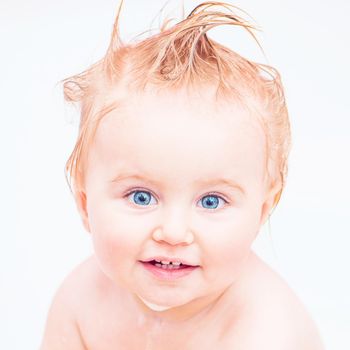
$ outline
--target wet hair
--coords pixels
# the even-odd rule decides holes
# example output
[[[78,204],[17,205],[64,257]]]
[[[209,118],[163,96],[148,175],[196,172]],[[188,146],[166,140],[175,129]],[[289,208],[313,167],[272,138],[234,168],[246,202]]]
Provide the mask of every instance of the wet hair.
[[[254,62],[243,57],[234,51],[208,37],[207,31],[218,26],[229,25],[244,28],[260,46],[254,34],[257,28],[238,14],[246,13],[231,4],[220,2],[205,2],[195,7],[186,18],[169,27],[169,19],[163,22],[158,33],[136,42],[123,43],[120,36],[118,23],[123,0],[118,8],[108,49],[104,57],[81,73],[62,80],[65,100],[80,105],[80,119],[79,132],[74,149],[66,163],[66,177],[71,190],[74,194],[84,188],[84,169],[89,148],[101,119],[128,99],[126,91],[142,92],[148,90],[174,91],[184,88],[194,91],[202,87],[211,86],[216,87],[215,100],[238,103],[249,108],[264,127],[267,153],[266,168],[271,184],[280,183],[280,190],[275,199],[276,206],[284,187],[287,174],[287,161],[290,148],[290,124],[280,75],[276,69],[268,65]]]

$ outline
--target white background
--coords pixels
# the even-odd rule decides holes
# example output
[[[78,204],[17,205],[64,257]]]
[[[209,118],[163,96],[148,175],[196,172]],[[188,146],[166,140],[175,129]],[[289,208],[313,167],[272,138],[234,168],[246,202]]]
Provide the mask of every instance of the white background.
[[[64,177],[64,164],[73,148],[77,131],[78,112],[64,104],[59,80],[80,72],[103,56],[107,47],[118,3],[117,0],[63,0],[59,1],[29,0],[2,0],[0,4],[0,33],[1,165],[0,329],[0,349],[37,349],[42,337],[46,315],[54,293],[68,272],[92,252],[89,235],[84,231]],[[293,148],[291,152],[287,187],[271,219],[271,235],[265,227],[255,245],[255,250],[275,269],[283,276],[305,304],[318,326],[327,348],[335,350],[349,349],[350,319],[350,254],[350,178],[349,155],[350,145],[349,84],[350,80],[349,25],[350,2],[344,0],[322,1],[278,0],[248,0],[231,2],[247,11],[264,31],[258,35],[269,61],[264,58],[251,38],[240,29],[227,26],[208,33],[229,47],[254,60],[273,65],[281,72],[286,91],[293,134]],[[165,1],[126,1],[121,17],[122,38],[127,41],[148,27]],[[200,1],[185,1],[186,14]],[[168,13],[176,7],[176,0],[169,4]]]

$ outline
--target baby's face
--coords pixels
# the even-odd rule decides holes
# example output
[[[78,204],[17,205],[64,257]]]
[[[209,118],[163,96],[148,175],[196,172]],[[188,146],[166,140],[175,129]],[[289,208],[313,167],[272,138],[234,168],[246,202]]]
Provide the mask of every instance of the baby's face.
[[[258,123],[245,111],[237,106],[226,107],[216,111],[214,105],[204,99],[164,93],[158,96],[148,94],[129,99],[127,106],[106,116],[98,128],[87,167],[85,194],[87,199],[86,210],[88,228],[92,235],[96,256],[102,270],[111,280],[155,304],[173,306],[184,304],[199,297],[222,291],[234,282],[243,267],[253,241],[260,228],[266,188],[264,181],[265,163],[265,136]],[[150,273],[140,261],[146,261],[155,256],[166,256],[182,258],[198,267],[189,274],[175,280],[167,281]]]

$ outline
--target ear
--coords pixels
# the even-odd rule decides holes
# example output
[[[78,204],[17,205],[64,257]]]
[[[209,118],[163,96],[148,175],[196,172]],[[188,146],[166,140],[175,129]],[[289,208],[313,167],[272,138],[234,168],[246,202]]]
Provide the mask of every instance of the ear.
[[[85,230],[90,233],[91,232],[89,224],[87,209],[87,199],[86,195],[84,191],[77,191],[75,197],[76,204],[84,226]]]
[[[280,198],[282,191],[282,187],[280,183],[277,183],[268,191],[266,195],[265,200],[262,206],[260,222],[260,226],[263,226],[273,209],[277,204]]]

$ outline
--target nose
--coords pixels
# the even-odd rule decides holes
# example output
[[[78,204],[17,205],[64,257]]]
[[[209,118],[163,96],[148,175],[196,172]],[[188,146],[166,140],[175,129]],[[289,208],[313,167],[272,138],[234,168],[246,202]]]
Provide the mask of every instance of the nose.
[[[162,241],[172,245],[178,245],[180,244],[187,245],[191,244],[194,240],[194,236],[188,225],[187,213],[183,210],[179,209],[173,209],[162,213],[161,225],[156,228],[153,232],[152,236],[155,241],[160,242]]]

